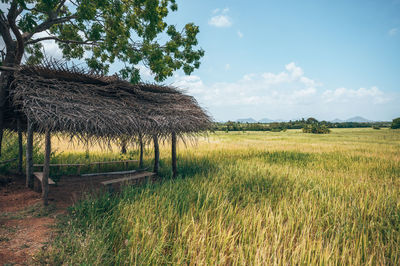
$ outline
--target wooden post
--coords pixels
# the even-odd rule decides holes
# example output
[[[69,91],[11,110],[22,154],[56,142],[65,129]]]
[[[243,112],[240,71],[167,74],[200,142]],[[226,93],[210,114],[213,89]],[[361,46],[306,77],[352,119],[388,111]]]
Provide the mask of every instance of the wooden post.
[[[86,147],[85,154],[85,159],[89,159],[90,158],[89,149],[89,143],[88,138],[85,143],[85,149]]]
[[[43,170],[42,189],[42,193],[43,203],[46,207],[48,204],[48,193],[49,187],[48,182],[50,167],[50,163],[51,143],[51,136],[50,131],[48,128],[45,133],[45,150],[44,161]]]
[[[126,154],[127,152],[127,143],[126,139],[123,139],[121,142],[121,152],[122,154]]]
[[[172,134],[172,159],[171,157],[172,163],[172,169],[173,177],[174,179],[177,175],[177,164],[176,151],[176,147],[177,141],[176,134],[174,131]]]
[[[143,169],[143,148],[144,148],[142,135],[139,135],[139,139],[140,151],[139,164],[139,168],[142,169]]]
[[[155,134],[153,137],[154,147],[154,156],[155,154],[154,165],[153,172],[157,174],[158,174],[159,170],[159,147],[158,138]]]
[[[19,146],[18,155],[18,173],[21,174],[23,173],[22,167],[23,161],[23,148],[22,133],[21,122],[19,118],[17,120],[18,141],[18,148]]]
[[[33,187],[33,139],[33,129],[32,124],[31,124],[28,119],[27,130],[27,137],[26,156],[26,187],[34,188]]]

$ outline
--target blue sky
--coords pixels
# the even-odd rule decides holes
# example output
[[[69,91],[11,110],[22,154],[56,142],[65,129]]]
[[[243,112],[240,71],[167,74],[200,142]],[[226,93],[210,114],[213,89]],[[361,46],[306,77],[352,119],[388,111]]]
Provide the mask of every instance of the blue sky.
[[[170,16],[169,21],[179,26],[187,22],[194,22],[200,26],[199,44],[206,52],[200,69],[194,72],[191,77],[185,77],[180,73],[168,81],[187,90],[218,120],[224,120],[251,117],[258,119],[266,117],[275,119],[279,118],[288,119],[313,116],[320,119],[346,118],[357,115],[376,120],[389,120],[400,115],[400,1],[385,0],[367,1],[324,1],[318,0],[288,1],[204,1],[186,0],[178,1],[179,11]]]
[[[218,121],[235,120],[241,118],[297,119],[303,117],[314,117],[321,120],[344,119],[358,115],[375,120],[390,120],[400,115],[400,0],[277,0],[273,1],[265,0],[252,1],[234,0],[177,0],[179,9],[168,17],[168,22],[182,27],[190,21],[200,26],[199,45],[206,51],[201,67],[190,76],[185,76],[181,71],[165,82],[181,88],[195,97],[202,106]],[[54,42],[48,40],[45,44],[46,54],[57,58],[62,54]],[[152,81],[152,74],[141,66],[142,77],[147,81]],[[116,64],[110,69],[117,72],[120,65]],[[3,10],[7,5],[1,4]]]

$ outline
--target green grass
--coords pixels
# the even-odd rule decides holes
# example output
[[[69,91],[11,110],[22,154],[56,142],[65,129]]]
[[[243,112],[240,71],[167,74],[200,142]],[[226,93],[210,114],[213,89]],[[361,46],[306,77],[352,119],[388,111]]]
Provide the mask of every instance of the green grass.
[[[60,234],[49,249],[36,257],[38,263],[101,265],[130,264],[283,264],[346,264],[350,265],[365,264],[373,265],[380,264],[398,265],[400,261],[400,130],[349,129],[334,129],[331,134],[325,135],[304,134],[295,130],[285,132],[217,133],[206,139],[202,139],[194,146],[179,146],[178,161],[179,179],[170,180],[169,147],[162,148],[161,174],[166,180],[160,183],[125,188],[121,194],[113,196],[107,194],[84,200],[70,209],[70,214],[59,224]],[[147,153],[146,164],[151,165],[151,153]]]

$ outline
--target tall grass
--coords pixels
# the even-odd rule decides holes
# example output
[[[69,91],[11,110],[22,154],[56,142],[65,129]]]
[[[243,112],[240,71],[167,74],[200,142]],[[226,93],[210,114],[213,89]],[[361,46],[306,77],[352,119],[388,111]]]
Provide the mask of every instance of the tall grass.
[[[128,169],[125,169],[125,164],[121,163],[117,164],[94,164],[90,165],[91,162],[105,162],[116,161],[133,160],[139,158],[139,151],[133,147],[125,154],[118,152],[120,148],[114,144],[109,146],[92,145],[88,147],[81,145],[74,139],[71,140],[59,135],[52,136],[52,150],[50,160],[50,164],[86,164],[80,168],[80,174],[99,172],[106,172],[122,170],[135,169],[138,167],[138,163],[132,162],[128,163]],[[11,172],[15,172],[18,167],[18,138],[15,132],[6,131],[3,139],[2,154],[0,161],[7,161],[13,159],[13,161],[0,165],[0,173],[6,174]],[[35,135],[34,141],[33,160],[34,164],[43,164],[44,158],[43,135]],[[51,178],[56,181],[63,175],[77,175],[77,166],[61,167],[50,167],[50,174]],[[25,157],[26,139],[24,135],[23,140],[23,169],[25,169]],[[146,150],[145,155],[147,159],[150,155],[150,151]],[[41,171],[42,167],[34,167],[34,171]]]
[[[14,173],[17,171],[19,162],[18,159],[19,152],[18,137],[16,133],[5,129],[4,134],[2,141],[2,151],[0,159],[0,162],[8,162],[6,163],[0,163],[0,174],[8,174],[12,172]],[[36,144],[33,150],[33,161],[40,161],[43,156],[41,150],[41,141],[40,137],[35,139]],[[23,159],[24,159],[23,163],[25,168],[25,144],[23,147]],[[25,142],[25,138],[23,138],[23,142]]]
[[[60,233],[51,248],[37,257],[38,262],[54,264],[85,264],[104,265],[127,264],[357,264],[384,264],[399,265],[400,258],[400,132],[394,130],[346,129],[333,130],[332,134],[317,136],[290,130],[279,133],[218,133],[192,147],[179,146],[178,169],[181,177],[170,180],[169,153],[166,146],[162,151],[162,176],[166,177],[164,182],[134,187],[127,187],[118,195],[105,194],[95,198],[87,198],[70,209],[70,214],[60,225]]]

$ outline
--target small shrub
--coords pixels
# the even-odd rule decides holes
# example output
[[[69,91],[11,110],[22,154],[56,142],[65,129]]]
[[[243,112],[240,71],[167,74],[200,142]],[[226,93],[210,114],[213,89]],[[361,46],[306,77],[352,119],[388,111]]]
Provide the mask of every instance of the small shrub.
[[[372,128],[376,130],[380,130],[381,128],[378,126],[372,126]]]

